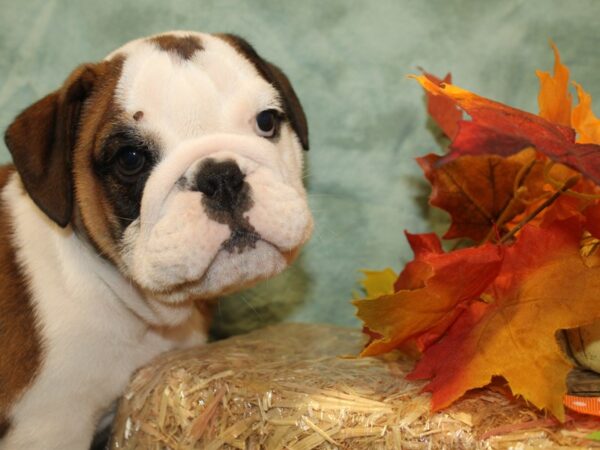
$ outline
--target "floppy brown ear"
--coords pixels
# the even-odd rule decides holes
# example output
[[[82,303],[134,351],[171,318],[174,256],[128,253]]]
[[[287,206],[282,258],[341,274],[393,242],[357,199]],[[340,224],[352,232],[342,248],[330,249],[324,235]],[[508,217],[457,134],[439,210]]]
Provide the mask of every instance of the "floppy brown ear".
[[[98,65],[86,64],[75,69],[65,82],[63,87],[38,101],[19,114],[5,132],[5,141],[28,194],[42,211],[61,227],[66,227],[71,219],[73,208],[73,186],[71,170],[71,157],[76,140],[81,110],[84,101],[89,95],[98,76]]]
[[[245,39],[233,34],[217,34],[217,36],[223,39],[235,48],[253,64],[261,75],[277,89],[281,96],[283,102],[286,114],[292,127],[298,136],[301,144],[305,151],[309,149],[308,128],[307,120],[304,111],[298,98],[288,78],[278,67],[259,56],[255,50]]]

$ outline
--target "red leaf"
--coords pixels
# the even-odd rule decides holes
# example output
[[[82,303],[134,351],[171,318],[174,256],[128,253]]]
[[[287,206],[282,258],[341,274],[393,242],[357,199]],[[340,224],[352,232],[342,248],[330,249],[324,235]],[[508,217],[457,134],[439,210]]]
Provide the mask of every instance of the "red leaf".
[[[380,354],[415,341],[421,351],[440,337],[455,320],[457,316],[457,305],[473,298],[477,298],[496,276],[501,265],[503,248],[489,244],[443,253],[434,234],[408,235],[416,255],[415,260],[408,264],[400,276],[397,285],[399,290],[393,294],[374,298],[361,299],[353,302],[358,308],[357,314],[373,337],[376,332],[382,338],[372,340],[362,352],[363,356]]]
[[[571,367],[556,342],[555,333],[558,329],[570,328],[592,321],[600,315],[596,292],[600,289],[599,267],[586,265],[580,255],[579,242],[582,231],[582,221],[576,218],[557,223],[546,229],[526,225],[513,247],[507,247],[500,272],[485,292],[486,302],[474,299],[464,304],[464,310],[441,338],[427,349],[409,379],[431,379],[424,390],[432,392],[432,403],[434,411],[447,406],[463,395],[467,390],[487,385],[494,376],[503,376],[508,382],[514,394],[523,396],[540,409],[548,409],[560,419],[564,418],[562,400],[566,390],[566,376]]]
[[[589,207],[585,210],[586,228],[594,237],[600,239],[600,204],[596,204]]]
[[[451,152],[442,162],[446,162],[462,155],[496,154],[504,156],[511,155],[530,145],[553,160],[566,165],[582,173],[596,182],[600,182],[600,145],[575,143],[575,133],[573,129],[550,122],[540,117],[479,96],[451,84],[437,85],[424,76],[418,76],[417,80],[431,95],[440,95],[452,100],[455,104],[470,115],[472,121],[460,121],[458,134],[450,146]]]
[[[427,261],[431,259],[432,256],[443,253],[440,241],[437,235],[433,233],[423,234],[413,234],[405,232],[406,237],[415,255],[415,259],[407,264],[399,276],[394,285],[394,291],[419,289],[424,286],[426,280],[433,274],[430,265]]]
[[[453,101],[442,96],[437,96],[427,92],[427,109],[428,113],[448,138],[454,139],[458,131],[458,124],[462,117],[462,111],[457,107]],[[443,80],[429,73],[423,72],[425,76],[434,83],[439,84],[452,82],[452,78],[449,72]]]

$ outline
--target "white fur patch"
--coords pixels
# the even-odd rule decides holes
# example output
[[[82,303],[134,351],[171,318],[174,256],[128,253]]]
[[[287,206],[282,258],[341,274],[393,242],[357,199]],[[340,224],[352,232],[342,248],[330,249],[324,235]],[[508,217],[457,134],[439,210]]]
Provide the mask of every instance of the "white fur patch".
[[[164,319],[168,322],[174,319],[166,316],[167,306],[158,314],[138,300],[141,294],[121,288],[129,282],[77,238],[70,228],[61,229],[42,213],[24,192],[19,178],[15,175],[3,191],[3,199],[12,214],[14,226],[14,245],[33,294],[32,303],[39,322],[43,349],[43,363],[33,383],[11,410],[11,430],[0,443],[0,450],[84,450],[89,446],[96,423],[103,412],[124,389],[132,372],[158,354],[175,347],[194,345],[205,342],[201,317],[190,305],[185,313],[187,318],[181,326],[169,332],[149,326],[141,317],[159,322]],[[180,308],[169,308],[178,317]]]

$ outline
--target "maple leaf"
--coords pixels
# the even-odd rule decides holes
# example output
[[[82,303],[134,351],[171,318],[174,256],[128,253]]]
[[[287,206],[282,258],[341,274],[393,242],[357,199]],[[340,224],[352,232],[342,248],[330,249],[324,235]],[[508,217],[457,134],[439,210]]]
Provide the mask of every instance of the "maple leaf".
[[[441,335],[455,319],[458,311],[457,305],[470,299],[477,298],[495,277],[500,267],[502,252],[499,247],[488,244],[480,247],[457,250],[449,253],[442,253],[438,238],[434,234],[416,235],[406,234],[415,253],[415,260],[408,264],[399,279],[403,280],[399,287],[415,287],[411,289],[404,288],[390,295],[386,295],[373,299],[362,299],[353,301],[358,310],[357,315],[376,338],[369,343],[362,352],[362,356],[380,354],[402,346],[415,337],[419,337],[418,347],[422,350]]]
[[[596,238],[600,239],[600,204],[596,203],[585,209],[584,214],[586,224],[585,227],[590,234]]]
[[[459,156],[466,155],[493,154],[508,156],[528,147],[533,147],[553,160],[570,167],[590,178],[596,183],[600,182],[600,145],[575,143],[575,131],[571,128],[551,122],[533,114],[487,99],[450,84],[437,85],[424,76],[414,76],[426,91],[434,95],[441,95],[453,100],[457,106],[470,115],[472,120],[459,122],[459,131],[450,146],[451,153],[439,162],[447,162]]]
[[[488,301],[471,300],[443,337],[427,349],[409,379],[431,379],[425,390],[432,392],[432,406],[434,410],[443,408],[462,396],[467,390],[487,385],[494,376],[502,376],[507,380],[513,393],[522,396],[539,408],[549,410],[559,419],[564,419],[563,397],[566,392],[566,376],[572,366],[562,353],[555,339],[556,331],[589,323],[600,317],[600,305],[597,301],[597,294],[600,290],[600,266],[588,267],[582,259],[579,250],[579,242],[582,231],[582,222],[576,219],[569,219],[544,229],[529,225],[525,228],[514,245],[506,249],[501,269],[498,275],[486,290],[485,296]],[[430,311],[436,311],[436,305],[432,302]]]
[[[453,139],[456,135],[458,131],[458,124],[462,117],[462,111],[455,105],[453,101],[442,96],[436,96],[426,91],[427,101],[427,110],[429,115],[448,138]],[[424,76],[433,82],[439,84],[452,82],[452,78],[450,72],[442,80],[430,73],[424,72]]]
[[[571,117],[572,95],[568,90],[569,72],[568,68],[561,63],[559,52],[555,44],[551,43],[555,58],[553,75],[539,70],[535,72],[540,81],[540,89],[538,97],[538,102],[540,111],[539,115],[549,121],[569,127],[571,126]]]
[[[430,155],[417,159],[432,187],[431,204],[449,212],[453,221],[444,238],[466,237],[486,242],[496,235],[498,243],[444,252],[436,234],[406,235],[415,255],[393,283],[393,270],[369,273],[363,284],[369,298],[354,301],[370,340],[361,355],[375,355],[395,349],[417,348],[423,355],[409,378],[430,380],[424,390],[431,391],[434,411],[449,405],[471,389],[487,386],[494,378],[503,377],[514,394],[564,419],[563,398],[566,388],[566,376],[571,367],[554,338],[557,331],[582,326],[600,319],[600,304],[596,301],[600,288],[600,144],[600,120],[592,113],[590,96],[575,82],[579,103],[572,109],[568,69],[561,62],[557,47],[552,45],[555,57],[554,74],[537,71],[541,86],[539,95],[540,117],[490,100],[452,85],[449,74],[443,81],[428,73],[416,78],[426,91],[429,114],[452,141],[447,157]],[[462,121],[462,110],[471,117]]]
[[[568,68],[561,63],[560,57],[557,47],[551,43],[555,59],[553,76],[546,72],[535,71],[540,81],[540,89],[538,97],[538,102],[540,109],[540,116],[550,121],[567,126],[571,126],[577,131],[577,143],[591,143],[600,144],[600,121],[593,113],[591,107],[591,96],[584,90],[580,84],[573,82],[578,95],[578,105],[572,108],[572,96],[568,90],[569,72]]]
[[[394,283],[398,276],[392,268],[387,268],[380,271],[368,270],[369,269],[361,270],[366,277],[360,282],[368,298],[378,297],[384,295],[394,293]]]
[[[417,159],[432,187],[429,203],[446,211],[451,215],[452,222],[450,227],[443,237],[447,239],[466,237],[478,242],[490,236],[492,232],[501,233],[505,224],[524,211],[527,204],[544,195],[543,162],[537,159],[534,150],[527,150],[504,159],[496,155],[466,156],[460,157],[443,165],[437,164],[442,157],[432,154]]]
[[[514,217],[506,226],[511,229],[523,221],[531,223],[541,227],[547,227],[554,222],[576,217],[583,219],[589,215],[587,209],[596,204],[600,198],[600,187],[591,181],[582,177],[575,171],[563,165],[551,163],[544,166],[544,173],[542,177],[537,179],[543,184],[537,186],[544,194],[526,199],[526,206],[522,213]],[[538,214],[532,217],[533,211],[539,210]],[[588,224],[592,227],[596,226],[588,220]],[[549,198],[553,201],[548,204]],[[538,209],[543,206],[542,210]]]
[[[571,116],[571,121],[573,126],[578,133],[577,142],[582,143],[591,143],[600,144],[600,120],[594,114],[591,108],[592,101],[590,95],[585,91],[583,89],[581,85],[574,83],[578,96],[578,104],[573,110]]]
[[[402,290],[413,290],[425,287],[425,281],[433,275],[431,265],[429,262],[435,255],[444,253],[439,238],[435,233],[417,234],[412,234],[405,231],[405,235],[414,254],[414,259],[406,264],[405,268],[402,270],[394,284],[394,292]]]

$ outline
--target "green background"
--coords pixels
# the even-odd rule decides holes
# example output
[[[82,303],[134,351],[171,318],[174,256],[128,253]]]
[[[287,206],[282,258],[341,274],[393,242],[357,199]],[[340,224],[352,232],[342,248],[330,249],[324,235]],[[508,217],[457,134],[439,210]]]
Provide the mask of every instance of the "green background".
[[[208,1],[134,1],[0,0],[0,127],[5,128],[17,112],[59,85],[77,63],[97,60],[130,39],[172,29],[233,32],[247,38],[263,56],[275,62],[289,75],[305,107],[310,126],[311,146],[308,158],[310,202],[316,218],[315,235],[297,263],[288,272],[249,291],[221,301],[215,327],[218,334],[235,333],[277,320],[306,321],[358,325],[350,301],[361,268],[401,267],[411,256],[402,231],[425,232],[434,224],[424,201],[429,191],[413,158],[437,149],[436,141],[426,126],[422,92],[415,82],[404,77],[422,67],[441,76],[450,70],[457,84],[502,102],[536,112],[537,82],[535,68],[551,69],[553,58],[547,41],[555,40],[574,78],[600,100],[600,54],[598,48],[600,1],[585,1],[355,1],[345,0],[249,1],[220,0]],[[0,147],[0,162],[10,160],[5,147]]]

